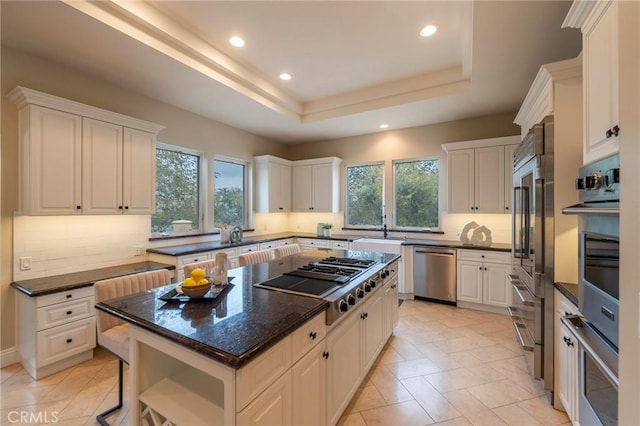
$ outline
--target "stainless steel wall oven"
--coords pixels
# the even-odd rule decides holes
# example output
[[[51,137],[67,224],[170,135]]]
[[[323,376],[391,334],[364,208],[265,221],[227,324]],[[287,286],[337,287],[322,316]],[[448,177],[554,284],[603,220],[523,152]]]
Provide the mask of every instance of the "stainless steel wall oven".
[[[617,425],[618,381],[618,355],[619,335],[618,331],[619,287],[619,185],[620,179],[619,156],[616,155],[580,168],[576,186],[580,193],[581,203],[562,210],[564,214],[579,214],[579,307],[583,317],[565,317],[561,320],[567,325],[579,344],[579,422],[585,425]]]

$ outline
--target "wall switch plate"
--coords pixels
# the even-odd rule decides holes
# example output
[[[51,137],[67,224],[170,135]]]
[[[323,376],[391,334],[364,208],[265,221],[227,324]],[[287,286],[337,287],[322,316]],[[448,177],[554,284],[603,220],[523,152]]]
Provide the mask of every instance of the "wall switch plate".
[[[20,260],[20,270],[24,271],[29,270],[31,270],[32,266],[32,257],[30,256],[26,256],[28,257],[22,257],[18,260]]]
[[[141,256],[145,254],[145,251],[144,246],[134,246],[134,255],[137,256]]]

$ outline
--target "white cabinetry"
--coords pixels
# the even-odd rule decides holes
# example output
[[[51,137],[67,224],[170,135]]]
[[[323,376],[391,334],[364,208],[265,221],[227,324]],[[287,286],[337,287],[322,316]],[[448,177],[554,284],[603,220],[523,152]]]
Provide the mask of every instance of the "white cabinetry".
[[[360,317],[362,319],[363,329],[362,335],[363,339],[363,375],[370,369],[378,354],[384,341],[385,328],[384,327],[383,291],[379,291],[372,295],[362,307]]]
[[[37,380],[81,362],[92,358],[96,340],[95,304],[92,286],[69,291],[34,297],[30,297],[22,293],[18,293],[18,350],[23,367]]]
[[[20,126],[20,208],[22,214],[37,215],[107,214],[152,214],[155,208],[155,136],[162,127],[157,125],[17,86],[9,95],[19,109]]]
[[[385,341],[393,332],[398,322],[399,310],[399,300],[398,296],[399,286],[399,271],[400,263],[395,263],[389,266],[390,274],[383,289],[383,308]]]
[[[581,315],[576,307],[564,296],[557,289],[554,293],[555,305],[555,329],[556,333],[555,346],[555,386],[557,398],[560,402],[567,413],[573,424],[578,424],[578,394],[579,390],[578,381],[578,367],[579,360],[578,343],[569,330],[560,320],[561,317],[567,315]]]
[[[331,241],[326,239],[301,238],[297,238],[296,241],[300,246],[302,250],[311,250],[319,248],[331,248]]]
[[[329,332],[326,342],[328,356],[327,363],[327,408],[327,414],[326,418],[328,424],[336,424],[362,379],[361,366],[361,318],[353,314]]]
[[[326,368],[327,364],[326,357],[325,344],[319,344],[292,367],[293,421],[293,425],[323,426],[326,425]]]
[[[505,145],[514,145],[519,142],[519,137],[506,137],[484,140],[452,143],[442,145],[448,153],[448,213],[509,213],[510,203],[511,181],[511,175],[512,167],[511,163],[505,160],[505,152],[510,152],[511,147],[505,151]]]
[[[468,302],[489,307],[509,307],[511,293],[507,275],[510,270],[510,253],[475,250],[457,250],[457,302]]]
[[[342,160],[335,157],[327,157],[318,159],[297,161],[293,162],[292,176],[293,180],[293,211],[300,212],[330,212],[334,213],[339,211],[340,183],[340,167]]]
[[[574,2],[562,26],[581,28],[583,35],[583,89],[584,103],[583,109],[584,129],[583,162],[586,164],[619,152],[618,131],[619,118],[619,66],[618,1],[604,0],[596,2]]]
[[[256,211],[264,213],[271,212],[287,212],[291,211],[291,196],[292,174],[290,161],[267,155],[255,157],[256,167]]]

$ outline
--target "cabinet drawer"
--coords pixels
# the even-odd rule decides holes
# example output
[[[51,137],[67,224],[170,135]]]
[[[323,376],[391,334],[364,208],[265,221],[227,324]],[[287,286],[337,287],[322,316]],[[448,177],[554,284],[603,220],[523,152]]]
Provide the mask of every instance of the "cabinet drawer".
[[[61,325],[84,318],[95,315],[94,305],[95,305],[94,296],[85,298],[43,307],[37,309],[36,314],[36,330],[38,331]]]
[[[330,240],[310,239],[298,239],[298,243],[303,246],[311,247],[328,248],[330,247]]]
[[[229,248],[231,249],[218,250],[211,252],[211,259],[215,259],[217,253],[224,253],[226,254],[228,259],[231,259],[237,257],[238,255],[236,248]]]
[[[331,241],[331,248],[348,249],[349,247],[349,242],[347,241]]]
[[[275,346],[236,372],[236,410],[240,411],[246,407],[252,400],[292,366],[291,358],[292,342],[291,336],[287,336]]]
[[[178,262],[178,269],[182,269],[183,266],[191,263],[198,262],[210,259],[210,257],[209,252],[200,252],[202,253],[197,253],[192,255],[184,256],[180,256]]]
[[[270,242],[262,243],[259,245],[259,249],[262,250],[273,249],[278,246],[276,242],[274,241]]]
[[[457,250],[457,260],[466,260],[484,262],[498,263],[505,264],[509,264],[511,260],[511,255],[507,252],[502,252],[479,250]]]
[[[60,360],[93,348],[96,346],[96,323],[95,316],[81,320],[75,321],[71,323],[37,332],[37,344],[36,357],[38,366],[44,366]]]
[[[238,254],[245,254],[250,252],[254,252],[259,250],[259,245],[255,244],[256,245],[250,245],[238,247]]]
[[[87,297],[92,297],[94,294],[93,286],[84,287],[62,292],[47,295],[39,296],[35,297],[36,306],[37,308],[61,303],[64,302],[75,300]]]
[[[292,336],[293,356],[293,364],[310,350],[314,346],[325,338],[326,334],[325,313],[323,312],[310,320],[295,331]]]
[[[286,245],[289,245],[294,243],[294,240],[292,239],[286,239],[282,240],[279,240],[275,241],[275,246],[278,247]]]

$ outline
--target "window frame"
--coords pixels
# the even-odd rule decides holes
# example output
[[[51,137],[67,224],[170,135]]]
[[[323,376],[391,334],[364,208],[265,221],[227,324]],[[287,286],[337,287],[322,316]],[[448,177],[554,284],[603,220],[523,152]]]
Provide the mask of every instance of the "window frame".
[[[386,162],[382,160],[380,161],[374,161],[358,163],[353,163],[345,165],[344,174],[344,192],[345,190],[344,199],[344,228],[356,230],[374,230],[381,229],[382,225],[382,219],[380,225],[353,225],[348,222],[349,214],[349,199],[348,176],[348,170],[353,167],[374,166],[382,166],[382,172],[381,174],[382,180],[381,184],[382,190],[380,212],[385,204],[386,191],[385,176]]]
[[[212,231],[219,232],[219,228],[214,226],[214,218],[215,214],[214,210],[215,196],[215,161],[221,161],[244,166],[244,207],[245,205],[243,230],[251,230],[253,227],[253,205],[252,201],[253,197],[253,169],[252,162],[237,158],[221,155],[214,155],[210,163],[208,178],[208,185],[207,192],[209,196],[207,204],[208,209],[207,220],[207,224]]]
[[[422,157],[403,159],[396,159],[392,160],[392,168],[391,172],[392,178],[392,229],[396,231],[405,231],[409,232],[424,231],[440,231],[442,226],[442,211],[441,207],[442,187],[442,158],[436,155],[434,156]],[[397,223],[397,197],[396,199],[397,191],[396,164],[405,163],[419,162],[422,161],[438,161],[438,182],[437,186],[438,190],[438,198],[437,202],[438,208],[437,219],[438,225],[435,227],[425,227],[399,226]]]
[[[199,176],[198,177],[198,196],[199,200],[198,204],[198,229],[193,229],[189,231],[177,232],[173,231],[169,233],[154,233],[150,228],[150,234],[151,238],[185,236],[190,236],[203,234],[207,228],[205,221],[205,214],[207,202],[207,165],[208,161],[204,152],[176,145],[163,142],[156,142],[156,156],[158,149],[168,151],[176,152],[188,155],[192,155],[198,157]],[[149,220],[152,221],[153,214]],[[157,179],[155,183],[157,184]]]

